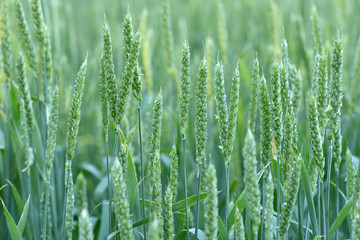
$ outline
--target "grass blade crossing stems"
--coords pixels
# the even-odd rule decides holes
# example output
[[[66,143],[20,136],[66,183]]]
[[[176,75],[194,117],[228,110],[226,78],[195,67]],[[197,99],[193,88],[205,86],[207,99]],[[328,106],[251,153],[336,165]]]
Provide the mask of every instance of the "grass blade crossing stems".
[[[69,113],[69,117],[67,139],[66,159],[65,164],[65,196],[66,202],[64,199],[64,214],[62,231],[65,233],[65,225],[64,223],[66,215],[66,225],[68,238],[71,239],[72,237],[72,207],[73,203],[72,180],[72,175],[71,171],[72,161],[75,155],[75,150],[77,143],[78,135],[81,113],[81,108],[82,102],[83,92],[87,70],[88,55],[86,55],[86,58],[81,66],[76,78],[74,85],[73,94],[70,108]]]
[[[354,206],[352,205],[356,204],[353,197],[351,197],[346,203],[342,209],[337,216],[334,222],[329,231],[329,237],[331,238],[340,226],[341,224],[346,218],[349,214],[351,210]],[[353,226],[353,229],[355,229],[355,226]],[[353,239],[357,239],[354,237],[353,235]]]
[[[198,166],[198,194],[197,192],[198,197],[196,217],[195,233],[195,237],[197,238],[198,232],[200,213],[200,192],[202,164],[206,164],[206,156],[207,134],[207,69],[205,57],[201,62],[198,74],[197,84],[196,105],[196,119],[195,123],[196,127],[196,159]]]

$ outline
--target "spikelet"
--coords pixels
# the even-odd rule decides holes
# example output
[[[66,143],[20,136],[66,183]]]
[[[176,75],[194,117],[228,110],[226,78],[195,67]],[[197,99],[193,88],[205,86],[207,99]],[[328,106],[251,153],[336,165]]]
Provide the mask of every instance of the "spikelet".
[[[273,233],[274,229],[273,224],[273,215],[274,211],[273,207],[274,193],[274,186],[271,172],[269,175],[268,173],[266,188],[266,197],[265,214],[265,218],[264,223],[265,221],[264,239],[273,239]]]
[[[260,144],[261,153],[260,155],[262,163],[262,166],[266,166],[267,163],[271,161],[272,151],[272,147],[271,143],[272,139],[271,124],[272,119],[271,118],[271,112],[269,100],[268,91],[266,80],[264,76],[261,77],[260,84],[259,94],[260,102],[260,120],[261,124],[260,128],[260,132],[261,146]]]
[[[229,156],[226,151],[227,141],[228,141],[227,134],[228,114],[226,100],[225,88],[224,83],[224,79],[223,66],[221,63],[217,63],[215,67],[215,96],[217,113],[216,118],[218,119],[219,125],[219,130],[220,144],[221,144],[220,148],[227,162],[227,157]]]
[[[31,4],[33,17],[36,33],[36,36],[41,45],[42,49],[40,50],[43,51],[45,44],[45,22],[43,14],[42,5],[41,1],[39,0],[31,0]]]
[[[168,72],[172,71],[173,65],[173,54],[172,56],[173,50],[173,35],[171,26],[170,11],[170,7],[169,0],[163,0],[163,13],[162,17],[163,31],[163,37],[165,53],[166,60],[166,64]]]
[[[356,176],[355,169],[353,163],[352,155],[349,149],[350,148],[347,148],[346,155],[346,160],[347,172],[346,179],[345,179],[347,183],[347,194],[348,198],[352,197],[355,193],[356,187]]]
[[[132,85],[133,95],[136,100],[137,100],[138,104],[140,104],[142,100],[142,87],[141,76],[141,72],[138,62],[137,64],[134,71],[133,76],[133,80]]]
[[[92,224],[90,220],[89,214],[87,209],[82,209],[80,216],[79,223],[79,240],[93,240],[94,238],[93,232],[93,228]]]
[[[244,182],[246,187],[247,199],[247,206],[250,218],[253,222],[253,231],[256,232],[260,223],[260,214],[261,210],[260,201],[260,192],[258,183],[257,178],[257,172],[256,168],[257,164],[256,155],[256,151],[255,140],[250,128],[248,128],[245,140],[245,144],[243,149],[244,163]]]
[[[206,61],[207,69],[213,69],[212,62],[213,64],[212,55],[212,51],[214,48],[214,43],[212,39],[210,37],[206,39],[205,46],[205,57]],[[207,80],[208,78],[208,93],[209,107],[212,108],[214,99],[213,78],[213,71],[208,71]]]
[[[131,84],[133,81],[134,73],[136,69],[138,63],[138,59],[140,47],[141,39],[141,35],[138,31],[133,38],[131,50],[129,54],[128,60],[124,69],[123,77],[119,90],[119,94],[118,92],[119,99],[117,107],[117,117],[116,119],[118,125],[123,117],[129,96]]]
[[[334,165],[335,169],[338,169],[341,161],[341,153],[342,151],[341,146],[342,142],[341,131],[341,123],[340,121],[341,111],[343,92],[342,68],[343,60],[343,49],[342,40],[338,32],[338,34],[334,42],[331,68],[332,70],[332,74],[330,92],[331,99],[330,100],[330,104],[333,109],[330,113],[330,121],[329,126],[331,130],[329,135],[330,139],[333,138],[333,155]]]
[[[229,114],[228,117],[229,119],[227,132],[228,144],[228,150],[230,156],[233,151],[233,149],[236,133],[236,125],[238,118],[238,110],[240,94],[240,76],[239,74],[238,63],[233,74],[231,89],[230,98]],[[230,158],[227,159],[230,160]]]
[[[105,22],[103,28],[103,58],[102,62],[104,71],[103,75],[105,76],[106,80],[104,83],[106,85],[107,89],[107,99],[109,99],[109,106],[111,115],[115,121],[117,114],[117,104],[119,100],[118,98],[119,98],[117,90],[116,78],[114,70],[113,54],[112,49],[111,35],[109,25],[105,18]]]
[[[323,144],[322,136],[319,125],[318,117],[319,115],[317,109],[317,103],[315,98],[313,94],[310,94],[309,99],[309,119],[310,131],[312,151],[312,157],[309,168],[309,176],[314,190],[315,189],[316,183],[317,178],[318,174],[323,175],[322,171],[323,171],[325,164],[325,160],[323,154],[322,144]]]
[[[292,105],[295,116],[296,116],[299,111],[300,107],[301,98],[302,90],[302,79],[300,71],[299,72],[293,64],[290,64],[289,67],[289,80],[291,84],[292,88],[291,89],[291,95]]]
[[[177,152],[176,145],[173,145],[171,152],[170,151],[171,163],[170,178],[169,183],[172,193],[172,198],[174,203],[176,201],[178,184],[178,157]]]
[[[208,240],[216,239],[218,230],[217,220],[218,212],[217,186],[216,170],[212,163],[210,165],[208,171],[208,191],[205,202],[206,202],[205,217],[205,239]]]
[[[87,185],[86,180],[83,174],[81,173],[77,176],[75,186],[75,190],[76,206],[79,211],[81,211],[84,209],[88,209],[87,194]]]
[[[73,184],[73,179],[71,169],[68,173],[68,177],[69,179],[67,191],[66,196],[66,226],[67,238],[71,240],[72,238],[73,222],[73,215],[74,203]]]
[[[319,54],[321,51],[321,46],[322,46],[320,33],[320,29],[319,24],[317,11],[315,6],[313,6],[312,9],[312,17],[313,31],[313,35],[315,47],[315,49]]]
[[[56,139],[58,126],[59,116],[59,90],[57,85],[55,85],[51,102],[50,113],[50,117],[47,132],[46,156],[46,164],[47,170],[46,175],[47,173],[46,179],[48,185],[50,182],[50,178],[53,165],[54,157],[54,153],[56,146]]]
[[[292,173],[287,186],[284,203],[283,203],[281,208],[280,223],[279,230],[280,238],[281,238],[285,235],[288,230],[290,223],[291,218],[295,205],[299,188],[300,180],[300,169],[301,156],[297,156],[297,158],[292,166]]]
[[[161,229],[159,223],[159,219],[158,221],[155,217],[155,219],[151,221],[150,226],[148,232],[148,238],[154,240],[159,240],[161,239],[160,234]]]
[[[269,21],[269,29],[271,42],[275,52],[276,54],[279,51],[278,46],[280,46],[281,40],[281,30],[283,26],[282,19],[279,8],[276,4],[275,1],[271,1],[269,5],[270,5],[269,14],[271,19]]]
[[[29,138],[30,141],[33,130],[32,129],[34,125],[32,101],[30,95],[29,86],[25,73],[25,68],[24,59],[22,53],[20,52],[17,62],[17,78],[19,86],[19,88],[22,100],[24,104],[25,113],[26,119],[26,131]]]
[[[109,108],[107,82],[106,70],[105,66],[104,57],[103,55],[100,60],[100,74],[99,79],[100,79],[99,83],[100,87],[100,100],[101,104],[102,120],[104,131],[104,133],[105,141],[108,142],[108,135],[109,115]]]
[[[150,48],[149,36],[146,28],[147,24],[146,19],[147,21],[147,14],[148,14],[146,10],[144,10],[141,16],[141,27],[142,43],[141,41],[142,49],[141,47],[142,53],[141,51],[142,59],[142,64],[144,72],[145,78],[146,87],[147,91],[151,93],[153,86],[152,88],[153,83],[152,76],[151,57]]]
[[[253,134],[254,132],[255,134],[256,121],[258,104],[259,80],[260,80],[259,71],[259,63],[257,58],[255,58],[253,62],[252,71],[252,80],[250,92],[249,114],[249,126]]]
[[[9,25],[8,10],[7,1],[5,1],[7,0],[1,1],[1,7],[0,5],[1,10],[0,25],[0,39],[2,58],[3,64],[3,68],[5,83],[6,84],[11,81],[11,70],[12,52],[10,40]]]
[[[132,233],[130,219],[129,205],[127,195],[125,180],[123,170],[121,165],[118,159],[115,160],[111,173],[112,172],[114,199],[114,204],[115,212],[121,239],[132,239],[131,237]]]
[[[88,54],[81,66],[74,83],[73,93],[69,113],[67,140],[66,158],[65,167],[65,185],[67,185],[68,177],[68,172],[70,172],[73,158],[74,158],[78,135],[80,121],[83,92],[85,81],[85,77],[87,72],[87,68]]]
[[[359,37],[357,44],[356,52],[354,58],[352,75],[351,76],[352,80],[353,78],[352,85],[354,86],[359,84],[360,82],[360,39]],[[360,95],[357,89],[358,88],[353,88],[352,96],[352,103],[354,103],[359,99]]]
[[[282,112],[281,88],[280,71],[280,66],[279,61],[275,59],[272,65],[271,81],[272,99],[272,105],[271,103],[272,111],[272,126],[274,137],[275,144],[278,152],[280,152],[280,144],[282,140],[283,133]]]
[[[327,66],[328,62],[327,58],[327,54],[323,53],[322,52],[319,59],[319,63],[318,68],[319,66],[317,82],[316,95],[318,105],[319,119],[319,126],[322,132],[321,136],[322,135],[326,125],[326,110],[328,106],[328,97],[329,99],[328,92],[328,81]]]
[[[25,161],[24,162],[26,167],[21,171],[25,172],[26,171],[30,176],[30,167],[34,162],[34,157],[32,148],[30,146],[29,136],[27,128],[26,116],[25,105],[23,99],[20,99],[20,121],[21,137],[23,145],[23,149],[25,149],[24,158]]]
[[[47,84],[51,86],[52,82],[52,77],[53,67],[52,60],[51,45],[51,41],[49,36],[49,32],[46,26],[45,24],[45,51],[45,56],[46,72],[46,76],[47,82],[48,80],[50,84]]]
[[[132,47],[133,39],[133,34],[134,36],[133,30],[132,19],[130,11],[128,5],[127,13],[124,22],[123,26],[124,44],[124,53],[125,61],[126,63],[129,59]]]
[[[236,240],[245,240],[245,233],[242,214],[240,212],[238,208],[236,206],[235,217],[235,234]]]
[[[222,60],[226,63],[228,59],[227,52],[228,34],[226,28],[226,18],[225,14],[224,7],[222,0],[217,0],[217,27],[220,45],[222,56]]]
[[[197,81],[196,104],[196,117],[195,121],[196,143],[196,160],[198,164],[203,164],[205,160],[206,156],[207,132],[207,74],[206,61],[204,58],[201,62],[200,67],[198,73]]]
[[[171,186],[169,185],[166,190],[164,202],[164,239],[167,240],[173,240],[174,238],[174,219],[172,211],[172,204],[173,200],[172,197],[172,193]]]
[[[360,204],[360,198],[357,198],[356,201],[354,201],[353,215],[354,216],[352,222],[352,239],[360,239]]]
[[[180,131],[183,137],[185,137],[185,133],[187,128],[188,119],[188,115],[190,99],[190,53],[188,43],[189,42],[185,41],[183,47],[181,59],[180,81],[180,97],[179,102],[180,102],[179,106],[180,118]],[[206,77],[205,80],[206,82]]]
[[[36,66],[34,50],[33,44],[31,41],[30,35],[26,20],[24,14],[24,12],[22,4],[20,0],[15,1],[17,25],[19,35],[23,50],[24,50],[26,59],[31,69],[35,74],[36,71]]]

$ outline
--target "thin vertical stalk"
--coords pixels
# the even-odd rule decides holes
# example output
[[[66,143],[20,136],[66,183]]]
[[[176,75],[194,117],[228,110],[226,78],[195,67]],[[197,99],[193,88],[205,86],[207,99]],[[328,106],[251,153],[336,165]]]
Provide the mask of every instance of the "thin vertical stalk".
[[[187,181],[186,166],[187,168],[186,159],[186,148],[185,143],[186,145],[185,136],[183,133],[182,137],[183,151],[183,155],[184,173],[184,185],[185,203],[185,209],[186,217],[187,235],[187,239],[191,239],[189,237],[189,225],[188,208],[187,191]]]
[[[339,190],[340,192],[339,185],[340,181],[339,176],[339,168],[337,168],[335,172],[336,172],[336,181],[335,198],[335,202],[336,216],[338,216],[339,212]],[[335,240],[338,240],[338,230],[336,230],[335,235]]]
[[[307,211],[307,212],[306,216],[307,214],[306,221],[306,228],[305,235],[304,239],[307,240],[308,238],[309,221],[310,217],[309,215],[309,211]]]
[[[325,239],[329,239],[329,221],[330,201],[330,178],[331,172],[332,154],[332,140],[330,140],[329,143],[328,151],[327,166],[327,182],[326,180],[327,188],[326,186],[327,191],[327,195],[325,200],[326,214],[326,224]]]
[[[318,188],[317,191],[318,191],[317,195],[317,199],[318,221],[318,225],[320,228],[321,224],[321,199],[320,201],[321,193],[320,178],[320,174],[318,174],[317,187]]]
[[[197,239],[198,233],[199,224],[200,214],[200,192],[201,182],[201,178],[202,164],[198,164],[199,166],[198,170],[199,172],[198,177],[198,181],[197,198],[197,205],[196,222],[195,235],[195,239]]]
[[[299,239],[303,239],[302,224],[302,217],[301,202],[301,191],[302,193],[301,189],[298,194],[298,220],[299,218],[298,223],[299,231],[298,235]]]
[[[141,170],[141,174],[140,178],[141,180],[141,189],[142,207],[142,217],[145,218],[145,196],[144,191],[145,193],[144,186],[144,171],[143,152],[142,134],[141,119],[141,108],[139,104],[138,109],[138,129],[140,149],[140,156]],[[143,227],[143,231],[144,237],[145,240],[147,239],[146,230],[146,226],[144,223]]]
[[[10,92],[11,84],[9,81],[6,85],[6,90],[5,109],[6,118],[5,122],[4,120],[5,128],[6,150],[6,164],[5,177],[6,179],[10,179],[10,174],[11,154],[11,147],[10,130],[9,132],[10,126],[10,122],[9,124],[10,116],[10,110],[9,112],[10,106],[10,100],[9,102],[10,96]],[[9,188],[5,188],[6,203],[9,204],[10,202],[10,190]]]
[[[264,176],[263,175],[262,192],[262,212],[261,229],[261,240],[264,240],[264,235],[265,231],[264,227],[265,211],[266,201],[265,203],[266,199],[265,200],[266,192],[266,177]]]
[[[230,164],[228,160],[225,167],[226,167],[226,200],[225,217],[225,229],[227,229],[227,220],[229,213],[229,186],[230,188],[229,183],[229,174],[230,176],[229,168]],[[229,238],[229,236],[227,233],[227,238]]]
[[[69,185],[70,173],[70,169],[66,170],[65,168],[65,171],[67,171],[67,174],[64,175],[67,176],[66,183],[65,191],[64,194],[64,198],[63,203],[64,201],[63,210],[63,214],[62,229],[63,239],[66,239],[66,235],[65,222],[66,216],[67,200],[67,196]]]
[[[278,150],[277,161],[277,218],[276,239],[279,240],[279,235],[280,217],[280,205],[281,201],[280,200],[280,157],[279,153],[280,153]]]
[[[50,183],[50,179],[51,179],[50,177],[46,186],[45,199],[44,211],[43,222],[43,240],[46,240],[47,233],[46,235],[47,229],[47,210],[49,202],[49,195]]]
[[[111,232],[111,227],[112,223],[111,216],[112,211],[111,207],[112,199],[111,189],[110,182],[109,158],[109,144],[108,140],[105,141],[106,149],[106,160],[107,176],[108,190],[109,208],[109,223],[108,234],[112,233]]]

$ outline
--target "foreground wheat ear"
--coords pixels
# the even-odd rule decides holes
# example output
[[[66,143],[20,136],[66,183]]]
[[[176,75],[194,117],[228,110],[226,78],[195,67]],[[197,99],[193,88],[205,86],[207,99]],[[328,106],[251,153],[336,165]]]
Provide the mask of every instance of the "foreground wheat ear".
[[[81,110],[82,100],[85,82],[85,78],[87,71],[88,54],[81,66],[74,83],[73,94],[72,98],[69,112],[69,116],[67,138],[67,142],[65,166],[65,176],[66,198],[64,210],[65,210],[66,220],[66,225],[67,235],[68,239],[72,239],[73,221],[73,209],[74,205],[73,184],[73,180],[71,168],[72,168],[72,162],[74,158],[75,154],[75,150],[77,143],[81,114]]]

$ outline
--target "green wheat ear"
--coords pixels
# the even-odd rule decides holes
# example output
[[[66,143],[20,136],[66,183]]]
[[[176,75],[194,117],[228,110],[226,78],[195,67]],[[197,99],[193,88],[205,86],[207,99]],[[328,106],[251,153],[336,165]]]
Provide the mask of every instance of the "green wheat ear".
[[[346,155],[346,160],[347,172],[346,179],[345,179],[347,183],[347,194],[348,198],[352,197],[355,193],[356,187],[356,175],[355,168],[353,162],[352,155],[349,149],[350,148],[347,148]]]
[[[172,201],[173,203],[172,195],[173,197],[172,193],[171,186],[169,185],[166,190],[165,194],[164,205],[163,212],[164,210],[164,239],[171,240],[175,239],[174,238],[174,218],[172,210]]]
[[[30,35],[27,23],[25,17],[23,8],[22,4],[20,0],[16,0],[15,2],[17,25],[20,39],[25,55],[27,62],[34,73],[36,72],[36,65],[34,49],[33,44],[31,41]]]
[[[274,211],[273,207],[274,193],[274,185],[271,172],[270,174],[269,172],[267,179],[266,188],[266,195],[265,214],[265,228],[264,235],[265,235],[264,239],[273,239],[274,226],[273,225],[273,215]]]
[[[315,6],[313,6],[312,9],[312,17],[313,31],[313,35],[315,46],[316,51],[319,53],[321,52],[321,48],[322,44],[321,41],[320,30],[318,16],[317,11]]]
[[[271,82],[272,103],[271,105],[272,111],[271,109],[272,115],[272,126],[274,137],[275,144],[278,152],[279,151],[280,153],[280,144],[282,140],[283,134],[282,110],[281,84],[280,73],[280,63],[275,59],[272,65]]]
[[[185,132],[187,128],[190,97],[190,53],[188,43],[189,42],[185,41],[183,47],[181,59],[180,81],[180,103],[179,107],[180,115],[180,131],[183,136],[185,136]]]
[[[160,234],[161,228],[159,227],[161,227],[159,223],[159,219],[158,221],[156,218],[151,221],[150,226],[148,231],[148,235],[149,239],[156,240],[160,240],[161,238]]]
[[[252,133],[250,128],[248,128],[247,133],[245,139],[245,144],[243,149],[244,163],[244,182],[246,187],[247,199],[247,207],[249,212],[249,216],[253,223],[253,231],[256,232],[260,223],[260,215],[261,211],[260,200],[260,193],[259,186],[257,180],[257,174],[256,165],[257,167],[256,152],[255,139]]]
[[[217,182],[215,166],[211,163],[208,169],[208,191],[205,202],[206,202],[205,217],[206,217],[205,224],[205,239],[209,240],[214,239],[216,239],[218,230],[217,218],[218,214],[218,208],[217,187]]]
[[[91,223],[89,214],[87,209],[82,209],[80,214],[79,225],[79,240],[93,240],[94,238],[93,231],[92,233],[93,229],[92,223]]]
[[[222,0],[217,0],[217,26],[219,38],[220,45],[222,56],[223,61],[226,62],[227,62],[228,58],[227,54],[227,50],[228,34],[226,28],[226,18],[225,14],[224,7]]]
[[[83,174],[81,173],[76,177],[75,189],[76,205],[80,212],[83,209],[88,209],[87,192],[87,185],[86,180]]]
[[[237,240],[245,240],[245,231],[244,226],[243,219],[242,215],[237,207],[236,206],[235,219],[235,235]]]
[[[8,7],[7,0],[3,0],[5,1],[1,1],[1,7],[0,5],[1,10],[0,23],[0,44],[2,56],[4,77],[5,81],[4,80],[5,84],[6,84],[11,81],[11,78],[12,52],[10,40],[9,26]]]
[[[107,80],[104,55],[102,56],[100,60],[100,77],[99,75],[100,82],[99,80],[100,89],[99,93],[100,93],[101,110],[102,116],[102,122],[103,124],[105,141],[108,142],[108,135],[109,115],[109,110],[108,91],[107,86],[108,88]]]
[[[172,193],[172,198],[174,203],[176,201],[178,184],[178,157],[177,152],[176,145],[173,145],[171,152],[170,151],[171,163],[170,178],[169,183]]]
[[[123,170],[121,165],[118,159],[116,158],[111,172],[112,172],[113,183],[114,201],[115,212],[121,239],[131,239],[132,233],[132,229],[130,221],[130,212],[128,200],[127,195],[125,179]]]
[[[256,120],[257,114],[258,102],[259,84],[260,78],[259,71],[260,73],[259,67],[259,63],[257,58],[255,58],[253,62],[252,69],[252,80],[250,92],[249,114],[249,126],[253,134],[254,132],[255,134]]]

